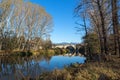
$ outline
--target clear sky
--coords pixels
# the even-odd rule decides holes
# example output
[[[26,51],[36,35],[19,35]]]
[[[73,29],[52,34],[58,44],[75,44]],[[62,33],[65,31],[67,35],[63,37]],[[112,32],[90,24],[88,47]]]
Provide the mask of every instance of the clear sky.
[[[78,25],[75,24],[75,18],[73,17],[74,15],[74,9],[76,5],[76,0],[29,0],[32,2],[38,4],[44,8],[45,8],[46,12],[48,12],[53,18],[53,25],[54,23],[53,32],[51,34],[51,39],[53,43],[70,42],[68,43],[73,42],[81,42],[81,35],[76,34],[76,29],[74,28]]]

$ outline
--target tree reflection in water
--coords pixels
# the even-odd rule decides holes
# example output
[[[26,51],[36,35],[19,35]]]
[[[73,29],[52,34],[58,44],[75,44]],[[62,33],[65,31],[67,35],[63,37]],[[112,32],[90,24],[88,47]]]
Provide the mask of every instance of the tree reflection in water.
[[[41,57],[40,56],[35,58],[34,56],[34,58],[30,57],[29,58],[27,57],[21,58],[23,57],[19,57],[5,56],[0,56],[0,80],[19,80],[23,78],[33,78],[39,76],[42,71],[47,70],[42,68],[41,68],[39,64],[39,60],[44,58]]]

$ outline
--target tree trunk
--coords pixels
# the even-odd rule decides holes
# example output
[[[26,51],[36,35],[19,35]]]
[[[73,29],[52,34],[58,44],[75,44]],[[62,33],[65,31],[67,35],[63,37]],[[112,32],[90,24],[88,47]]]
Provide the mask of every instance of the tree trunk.
[[[102,7],[100,3],[100,0],[97,0],[97,3],[100,16],[101,22],[102,31],[103,43],[104,49],[104,53],[102,53],[103,57],[107,58],[105,57],[108,55],[107,42],[107,38],[105,26],[105,20],[104,15],[102,9]],[[106,59],[105,58],[105,60],[106,60]]]
[[[114,43],[115,53],[117,56],[118,54],[120,58],[120,46],[119,35],[118,24],[119,26],[118,20],[118,16],[117,11],[118,13],[117,4],[117,0],[112,0],[112,17],[113,27],[114,39]]]

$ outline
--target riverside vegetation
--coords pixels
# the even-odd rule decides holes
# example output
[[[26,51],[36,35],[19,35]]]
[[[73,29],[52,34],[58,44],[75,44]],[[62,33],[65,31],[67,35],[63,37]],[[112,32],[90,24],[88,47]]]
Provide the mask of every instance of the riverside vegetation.
[[[114,58],[110,61],[106,62],[102,62],[98,63],[99,62],[89,62],[84,64],[80,64],[74,63],[76,64],[71,64],[71,66],[67,67],[62,70],[55,70],[52,72],[44,73],[39,76],[39,80],[49,80],[47,79],[52,80],[119,80],[120,78],[120,58],[116,58],[116,56],[111,56]]]
[[[89,61],[83,64],[78,64],[78,63],[71,64],[70,66],[66,67],[63,69],[62,70],[56,69],[54,71],[49,71],[49,72],[47,71],[47,72],[44,72],[35,78],[35,77],[33,78],[31,76],[23,76],[21,77],[22,80],[48,80],[49,79],[49,80],[119,80],[120,77],[120,69],[119,66],[120,66],[120,58],[117,58],[117,56],[113,55],[111,56],[112,58],[111,60],[104,62]],[[28,56],[28,53],[29,53],[29,55],[31,54],[31,52],[29,52],[25,55],[25,52],[22,52],[22,54],[19,55],[12,55],[13,58],[10,58],[10,56],[7,57],[5,57],[8,58],[9,57],[11,60],[8,61],[12,61],[11,63],[13,63],[16,62],[16,60],[19,60],[19,57],[18,56],[22,57],[22,58],[20,58],[21,60],[23,57],[25,60],[28,60],[28,63],[30,58],[35,58],[33,57],[34,55],[33,53],[31,56]],[[49,53],[44,53],[44,51],[41,51],[41,54],[47,57],[51,57],[51,56],[55,55],[53,52],[55,52],[52,50],[49,51]],[[22,60],[20,61],[20,64],[23,64],[21,63]],[[56,55],[59,55],[59,54],[56,54]],[[15,60],[15,61],[12,61],[12,60]],[[51,54],[52,52],[53,54]],[[61,56],[61,53],[60,53]],[[13,59],[13,58],[15,58]],[[47,52],[48,52],[48,51]],[[63,54],[62,54],[63,55]],[[38,55],[39,56],[39,55]],[[13,57],[14,56],[14,57]],[[37,57],[37,56],[36,56]],[[31,72],[31,71],[30,71]]]
[[[76,27],[78,32],[79,31],[84,31],[85,35],[83,36],[83,40],[82,44],[84,44],[84,45],[81,49],[84,54],[85,57],[87,58],[86,63],[82,64],[71,64],[71,66],[67,67],[66,67],[62,70],[55,70],[51,72],[43,73],[36,78],[26,77],[22,75],[23,80],[37,80],[35,79],[42,80],[94,80],[119,80],[120,78],[120,67],[119,69],[120,63],[120,15],[120,0],[78,0],[78,4],[75,9],[75,15],[78,19],[76,23],[80,27]],[[32,3],[28,1],[20,0],[0,0],[0,56],[2,53],[2,57],[7,56],[8,59],[11,56],[15,57],[11,59],[15,60],[14,61],[20,58],[16,57],[17,56],[21,56],[20,61],[22,58],[26,60],[30,58],[35,57],[40,54],[47,56],[58,55],[62,55],[68,51],[64,49],[51,49],[52,45],[52,43],[50,39],[50,34],[52,30],[53,25],[52,22],[52,18],[42,7]],[[82,24],[81,20],[82,18],[83,22]]]

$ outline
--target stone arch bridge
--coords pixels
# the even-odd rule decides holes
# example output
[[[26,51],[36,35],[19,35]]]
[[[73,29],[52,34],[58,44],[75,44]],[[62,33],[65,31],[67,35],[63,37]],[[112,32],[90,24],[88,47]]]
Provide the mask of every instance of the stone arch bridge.
[[[82,51],[81,47],[82,49],[82,46],[85,46],[82,44],[56,44],[58,45],[54,45],[53,48],[55,48],[68,49],[69,51],[69,53],[74,54],[80,54],[84,55],[84,53],[80,53],[85,51]]]

